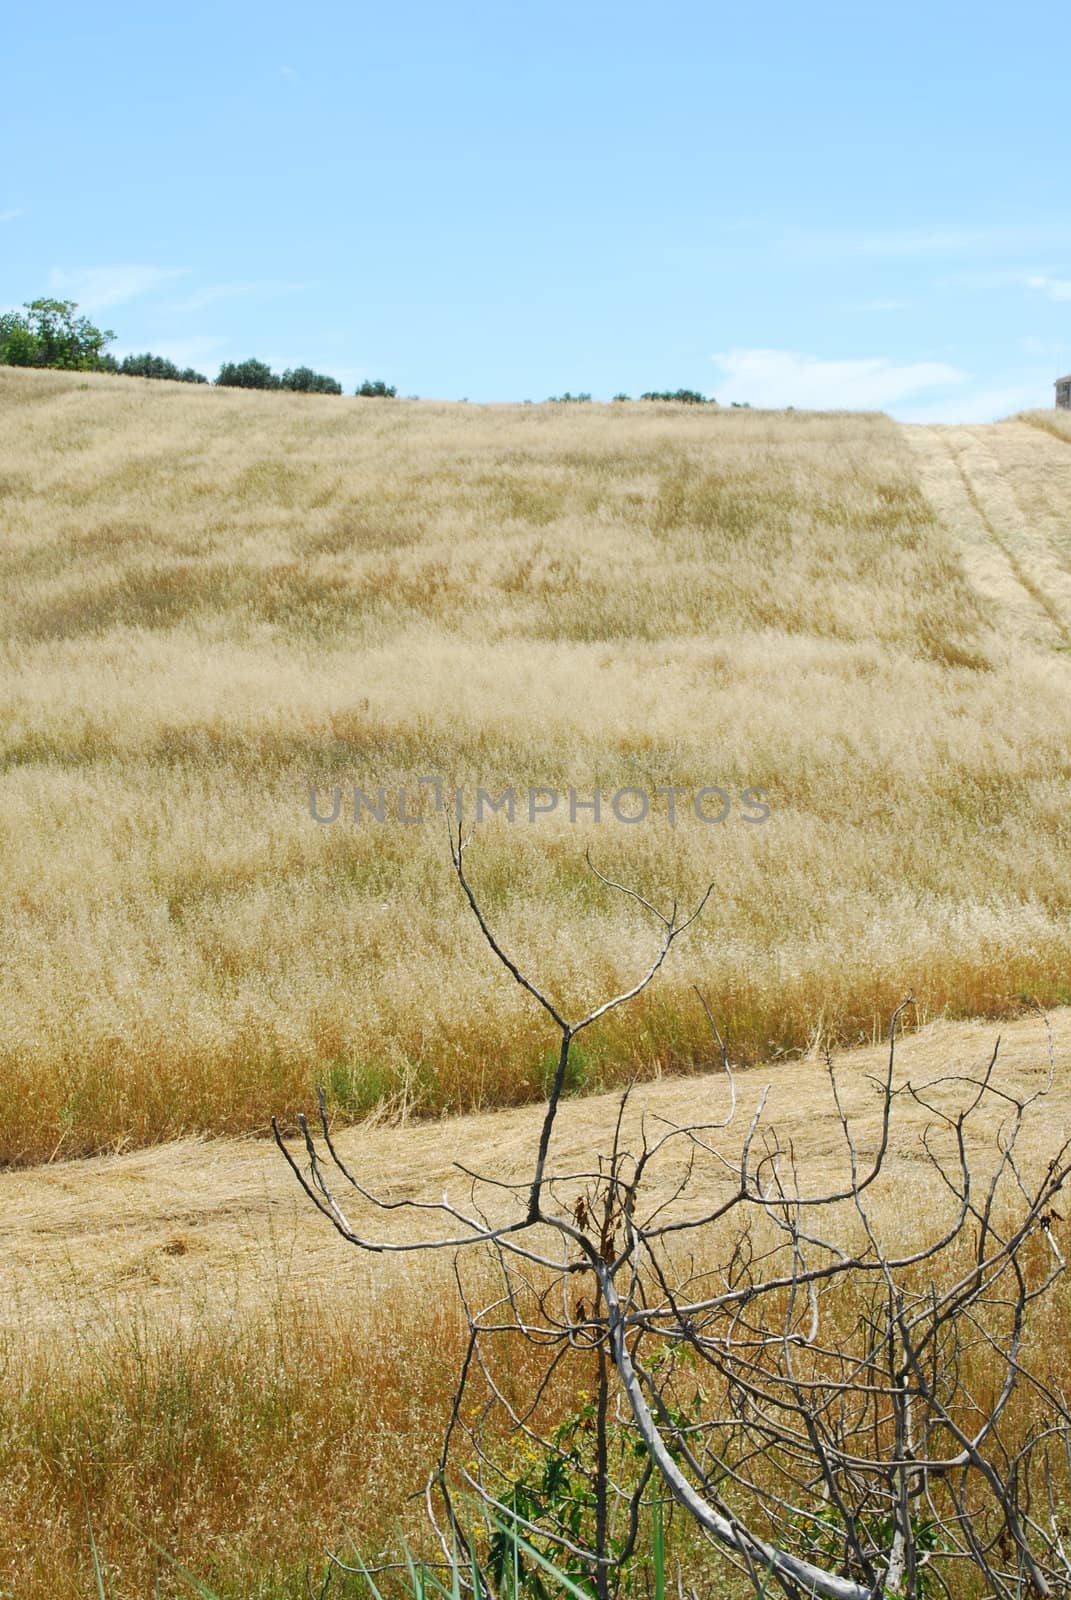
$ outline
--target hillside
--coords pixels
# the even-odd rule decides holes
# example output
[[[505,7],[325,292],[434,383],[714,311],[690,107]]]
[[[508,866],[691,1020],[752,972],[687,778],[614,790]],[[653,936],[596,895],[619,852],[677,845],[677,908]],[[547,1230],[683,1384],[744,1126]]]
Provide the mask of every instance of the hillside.
[[[878,415],[732,412],[662,405],[486,407],[287,396],[9,369],[0,371],[0,499],[4,531],[0,818],[8,888],[0,912],[6,1000],[0,1025],[0,1161],[29,1162],[208,1132],[243,1132],[306,1101],[321,1078],[339,1111],[481,1109],[539,1095],[549,1042],[528,1002],[491,963],[451,878],[441,816],[409,828],[397,819],[398,789],[429,810],[428,774],[465,789],[518,790],[519,819],[482,822],[469,859],[473,880],[507,946],[569,1007],[602,996],[643,964],[655,936],[636,907],[591,883],[583,858],[662,902],[716,892],[651,993],[589,1039],[574,1088],[600,1088],[631,1072],[703,1067],[710,1042],[691,986],[699,983],[739,1059],[770,1059],[819,1037],[869,1041],[909,988],[926,1016],[1006,1015],[1028,995],[1050,1005],[1069,998],[1071,663],[1071,449],[1053,432],[1021,420],[990,428],[903,429]],[[648,820],[630,827],[609,813],[609,797],[625,787],[651,796]],[[729,816],[712,826],[689,809],[694,794],[715,785],[727,791]],[[352,786],[387,796],[387,820],[352,822]],[[323,810],[342,786],[342,819],[326,827],[309,818],[310,779]],[[569,819],[568,789],[586,802],[603,789],[603,820]],[[526,819],[530,785],[562,795],[554,813]],[[763,788],[770,819],[748,825],[742,791]],[[664,789],[684,795],[671,826]]]
[[[586,1043],[573,1089],[595,1091],[639,1072],[633,1111],[674,1118],[725,1108],[725,1078],[686,1076],[712,1061],[698,983],[739,1062],[740,1118],[717,1146],[732,1158],[761,1086],[808,1182],[844,1169],[819,1046],[839,1040],[842,1099],[862,1150],[875,1143],[873,1084],[889,1010],[913,988],[923,1026],[898,1045],[900,1081],[977,1070],[993,1049],[993,1017],[1068,999],[1071,451],[1047,414],[990,428],[899,428],[880,416],[697,411],[675,406],[486,408],[290,397],[0,369],[0,510],[4,583],[0,812],[7,892],[0,903],[0,1162],[0,1393],[0,1589],[31,1599],[99,1593],[89,1526],[113,1600],[190,1592],[152,1540],[228,1600],[320,1592],[323,1553],[351,1535],[367,1553],[424,1533],[422,1483],[436,1452],[466,1334],[446,1258],[356,1258],[306,1206],[271,1143],[213,1136],[255,1130],[329,1089],[340,1147],[368,1183],[414,1198],[455,1186],[457,1158],[509,1181],[528,1173],[537,1108],[539,1097],[551,1042],[534,1007],[492,962],[451,875],[442,816],[406,826],[394,802],[430,813],[427,775],[465,787],[471,826],[477,785],[518,790],[518,816],[474,825],[469,871],[496,930],[545,986],[572,1008],[635,976],[656,945],[639,908],[593,883],[583,857],[664,904],[716,890],[650,991]],[[912,1230],[931,1195],[917,1140],[929,1115],[905,1096],[875,1216]],[[550,1162],[571,1172],[605,1141],[618,1099],[591,1092],[563,1107]],[[1050,1059],[1044,1025],[1032,1015],[1003,1024],[999,1084],[1013,1093],[1042,1086]],[[1071,1009],[1053,1014],[1056,1082],[1024,1152],[1033,1169],[1068,1132]],[[642,824],[617,822],[608,798],[625,786],[652,797]],[[382,822],[352,820],[352,785],[391,797]],[[719,784],[732,802],[723,824],[700,822],[692,799]],[[309,817],[309,779],[327,812],[335,783],[346,796],[337,824]],[[569,820],[568,788],[585,802],[602,786],[603,820]],[[528,786],[556,786],[559,807],[527,821]],[[766,789],[767,822],[745,823],[750,786]]]

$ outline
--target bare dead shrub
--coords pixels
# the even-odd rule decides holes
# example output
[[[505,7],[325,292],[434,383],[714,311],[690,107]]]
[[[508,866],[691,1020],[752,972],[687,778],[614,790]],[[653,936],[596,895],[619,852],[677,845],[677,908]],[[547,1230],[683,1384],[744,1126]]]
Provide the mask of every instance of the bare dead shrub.
[[[611,1146],[581,1171],[555,1172],[549,1154],[576,1037],[599,1017],[643,991],[710,896],[684,917],[594,873],[602,883],[636,899],[661,929],[657,953],[634,985],[573,1022],[501,948],[466,874],[461,830],[450,842],[457,879],[494,955],[553,1022],[561,1042],[530,1178],[510,1183],[462,1165],[466,1203],[373,1195],[336,1152],[322,1095],[318,1138],[301,1118],[304,1146],[295,1155],[276,1126],[278,1144],[308,1196],[348,1242],[366,1251],[490,1252],[502,1290],[475,1307],[457,1270],[470,1336],[427,1501],[448,1556],[470,1540],[455,1497],[465,1483],[494,1517],[507,1513],[528,1537],[552,1540],[603,1600],[633,1555],[644,1501],[674,1501],[755,1590],[840,1600],[876,1600],[879,1596],[1068,1594],[1071,1590],[1071,1419],[1060,1363],[1046,1341],[1046,1319],[1064,1262],[1055,1238],[1055,1202],[1071,1168],[1066,1140],[1037,1174],[1017,1154],[1021,1130],[1046,1090],[1016,1098],[999,1085],[997,1046],[985,1068],[914,1084],[896,1079],[897,1010],[890,1024],[887,1069],[875,1082],[877,1133],[865,1150],[848,1118],[832,1059],[827,1074],[843,1152],[844,1182],[812,1192],[759,1101],[737,1156],[718,1148],[736,1113],[736,1082],[713,1016],[707,1014],[724,1074],[725,1114],[685,1125],[630,1118],[626,1093]],[[903,1103],[925,1110],[918,1184],[895,1205],[878,1204]],[[519,1498],[517,1468],[504,1461],[490,1418],[496,1411],[540,1468]],[[555,1425],[563,1392],[585,1397],[583,1449],[574,1426]],[[390,1215],[424,1211],[424,1238],[391,1238]],[[470,1566],[469,1588],[496,1592],[494,1550]],[[542,1358],[539,1381],[518,1386],[519,1343]],[[350,1219],[353,1203],[377,1217],[383,1232]]]

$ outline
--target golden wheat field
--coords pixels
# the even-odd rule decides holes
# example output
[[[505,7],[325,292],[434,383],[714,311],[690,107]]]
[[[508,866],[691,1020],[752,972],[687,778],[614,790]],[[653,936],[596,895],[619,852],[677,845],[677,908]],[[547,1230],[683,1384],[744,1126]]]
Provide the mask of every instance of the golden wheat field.
[[[653,994],[588,1038],[574,1087],[600,1087],[630,1073],[703,1066],[711,1045],[692,987],[698,983],[741,1059],[768,1058],[824,1038],[870,1040],[908,989],[926,1015],[1004,1015],[1028,995],[1047,1005],[1068,998],[1071,533],[1066,520],[1071,451],[1039,428],[904,429],[875,414],[754,413],[659,405],[498,407],[340,401],[9,369],[0,374],[0,465],[4,582],[0,819],[7,872],[0,926],[5,1002],[0,1023],[0,1159],[10,1163],[105,1151],[200,1131],[250,1131],[305,1100],[320,1079],[338,1110],[463,1111],[538,1096],[547,1044],[526,999],[489,960],[456,886],[429,775],[466,797],[473,882],[508,946],[569,1008],[581,1008],[636,972],[656,938],[639,908],[595,883],[583,859],[663,903],[715,893]],[[518,818],[474,818],[478,787],[518,794]],[[610,802],[624,788],[651,797],[646,821],[618,822]],[[383,798],[384,822],[353,814],[353,787]],[[559,793],[557,809],[528,820],[528,789]],[[324,815],[340,787],[339,821],[311,819],[309,784]],[[742,803],[751,788],[764,790],[768,820]],[[401,789],[423,822],[398,821]]]
[[[890,1011],[910,990],[923,1030],[904,1042],[904,1071],[983,1061],[998,1019],[1071,1000],[1071,437],[1048,412],[989,427],[903,428],[876,414],[765,413],[657,404],[482,407],[260,394],[100,376],[0,369],[0,558],[3,574],[0,968],[0,1228],[0,1596],[96,1596],[91,1526],[110,1600],[192,1592],[152,1544],[163,1545],[229,1600],[298,1596],[348,1530],[369,1551],[422,1520],[419,1499],[465,1333],[445,1268],[353,1262],[305,1212],[269,1142],[238,1138],[310,1104],[321,1082],[337,1125],[375,1116],[343,1136],[377,1179],[437,1193],[459,1151],[512,1178],[524,1171],[554,1042],[536,1008],[492,959],[455,882],[432,778],[463,794],[471,882],[506,948],[572,1015],[632,982],[657,950],[658,930],[639,905],[597,882],[584,859],[665,907],[713,895],[648,992],[584,1037],[570,1089],[593,1094],[639,1075],[655,1108],[675,1117],[721,1082],[686,1077],[716,1064],[697,986],[740,1065],[762,1064],[781,1096],[776,1111],[818,1173],[832,1157],[816,1047],[852,1048],[844,1068],[858,1116]],[[615,1101],[570,1100],[563,1162],[604,1138]],[[1044,1032],[1029,1018],[1011,1023],[1008,1072],[1031,1085],[1046,1065]],[[1064,1071],[1035,1153],[1069,1130]],[[480,791],[515,794],[516,818],[476,808]],[[1057,1019],[1057,1066],[1071,1049],[1066,1013]],[[1064,1303],[1049,1333],[1058,1349],[1071,1323]]]

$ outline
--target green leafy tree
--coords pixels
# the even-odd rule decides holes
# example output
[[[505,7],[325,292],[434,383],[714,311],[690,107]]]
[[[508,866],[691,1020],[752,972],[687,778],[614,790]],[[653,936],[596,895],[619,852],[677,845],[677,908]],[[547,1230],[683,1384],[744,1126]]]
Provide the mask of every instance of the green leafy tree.
[[[12,312],[0,316],[0,365],[25,367],[39,365],[40,347],[25,318],[18,313]]]
[[[370,380],[366,379],[356,388],[355,393],[358,397],[375,398],[394,398],[397,394],[397,386],[389,385],[382,379]]]
[[[24,304],[24,311],[8,313],[0,318],[0,364],[44,367],[68,370],[96,370],[105,367],[104,346],[116,337],[111,330],[100,330],[85,317],[78,317],[76,302],[42,298]]]
[[[218,386],[227,386],[257,389],[279,389],[280,380],[267,364],[253,358],[249,358],[239,363],[223,363],[215,381]]]

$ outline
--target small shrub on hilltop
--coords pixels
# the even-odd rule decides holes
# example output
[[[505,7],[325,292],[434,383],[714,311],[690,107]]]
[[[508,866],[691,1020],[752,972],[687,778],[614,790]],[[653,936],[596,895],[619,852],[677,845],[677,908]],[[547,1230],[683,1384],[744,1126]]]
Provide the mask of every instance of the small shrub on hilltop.
[[[318,373],[306,366],[300,366],[296,368],[284,370],[279,384],[283,389],[299,392],[307,392],[342,395],[342,387],[338,381],[326,375]]]
[[[116,364],[112,358],[105,357],[105,370],[112,370],[122,375],[204,384],[208,381],[204,375],[191,368],[181,369],[167,358],[146,352],[141,354],[125,356],[121,363]]]
[[[397,394],[397,386],[389,385],[382,379],[372,380],[365,379],[356,389],[354,394],[358,397],[369,398],[395,398]]]
[[[664,401],[691,404],[715,404],[713,397],[709,399],[700,392],[683,388],[675,391],[649,391],[642,394],[640,398],[646,401]]]
[[[582,392],[575,395],[567,391],[559,396],[552,396],[548,397],[550,403],[583,403],[590,402],[592,398],[591,394],[587,392]]]
[[[223,363],[215,382],[217,386],[227,386],[267,390],[281,388],[280,380],[267,364],[253,358],[249,358],[239,363]]]

